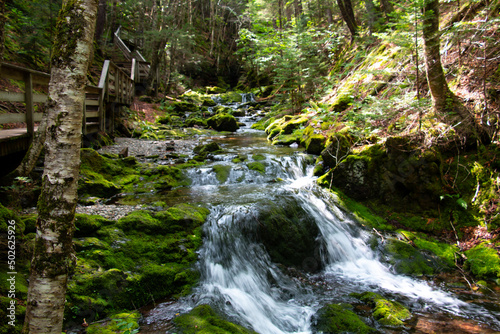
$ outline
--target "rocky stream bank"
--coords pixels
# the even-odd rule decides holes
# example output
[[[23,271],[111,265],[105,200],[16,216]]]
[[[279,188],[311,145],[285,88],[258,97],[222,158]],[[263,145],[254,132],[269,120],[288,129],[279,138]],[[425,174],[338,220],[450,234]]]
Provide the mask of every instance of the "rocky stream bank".
[[[132,122],[128,125],[134,138],[115,138],[115,144],[97,149],[82,149],[82,162],[74,244],[78,260],[68,290],[65,320],[68,333],[133,333],[139,326],[141,316],[139,308],[165,298],[176,298],[187,295],[199,281],[200,274],[195,266],[204,235],[203,227],[211,208],[198,203],[152,200],[145,204],[142,198],[191,186],[185,170],[215,162],[228,149],[215,143],[217,138],[231,137],[233,132],[247,125],[237,120],[238,114],[263,119],[251,127],[266,131],[268,141],[277,146],[299,146],[308,153],[307,164],[313,166],[320,185],[334,193],[338,204],[353,215],[368,231],[372,231],[371,248],[378,252],[393,272],[434,282],[484,305],[498,314],[500,280],[498,193],[498,146],[493,144],[458,155],[445,146],[424,146],[418,137],[394,136],[388,138],[360,137],[348,129],[337,130],[335,124],[312,115],[284,115],[250,101],[238,94],[213,99],[202,94],[187,94],[181,103],[163,104],[159,107],[165,114],[154,123]],[[402,333],[409,329],[420,333],[443,332],[446,327],[456,333],[494,333],[479,319],[457,318],[454,323],[417,316],[391,295],[360,291],[349,296],[351,303],[331,303],[320,308],[311,319],[313,332]],[[323,289],[329,284],[320,276],[311,276],[318,268],[309,273],[301,266],[304,259],[312,257],[318,231],[311,227],[304,213],[294,208],[283,210],[270,208],[270,212],[256,218],[266,227],[260,236],[274,261],[293,277],[313,289]],[[32,209],[15,211],[1,206],[1,233],[6,233],[5,221],[16,220],[19,256],[16,280],[18,325],[22,323],[29,265],[35,233],[36,212]],[[248,333],[253,331],[227,321],[210,306],[202,305],[163,327],[191,333],[195,324],[207,332]],[[263,156],[242,154],[231,155],[233,168],[210,166],[220,183],[226,182],[232,169],[266,174]],[[26,182],[3,191],[14,204],[27,191],[36,191],[36,185]],[[2,311],[7,302],[5,279],[1,277],[0,288]],[[231,108],[218,105],[215,101],[236,104]],[[2,326],[0,333],[10,333],[11,328]]]

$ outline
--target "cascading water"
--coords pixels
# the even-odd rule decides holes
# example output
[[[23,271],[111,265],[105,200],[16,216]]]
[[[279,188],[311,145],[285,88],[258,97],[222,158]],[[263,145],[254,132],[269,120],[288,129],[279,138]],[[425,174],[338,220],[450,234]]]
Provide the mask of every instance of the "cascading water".
[[[258,133],[244,130],[230,137],[217,139],[227,153],[208,165],[190,170],[187,174],[193,183],[189,189],[191,199],[202,202],[212,210],[204,227],[205,235],[204,243],[199,253],[199,268],[202,278],[192,295],[176,304],[165,307],[159,306],[157,315],[146,321],[158,321],[162,313],[185,311],[198,304],[208,303],[224,313],[231,320],[244,325],[262,334],[295,333],[312,333],[311,320],[315,312],[326,303],[352,302],[351,292],[375,291],[386,294],[406,305],[414,313],[428,313],[437,312],[471,318],[487,323],[494,329],[500,330],[499,312],[487,311],[478,306],[461,301],[450,293],[430,285],[424,281],[393,274],[390,268],[379,260],[377,254],[367,244],[372,235],[336,205],[336,199],[332,194],[316,186],[312,174],[312,167],[306,163],[307,156],[285,147],[271,147]],[[263,207],[270,203],[281,203],[290,202],[313,219],[319,230],[317,256],[303,262],[323,269],[313,274],[302,274],[310,281],[321,280],[326,289],[317,288],[289,274],[283,268],[272,261],[268,251],[257,236],[258,218]],[[265,173],[250,169],[248,164],[232,162],[233,158],[242,151],[253,163],[257,154],[261,157],[257,160],[265,167]],[[215,165],[227,166],[230,174],[222,182],[216,177]]]

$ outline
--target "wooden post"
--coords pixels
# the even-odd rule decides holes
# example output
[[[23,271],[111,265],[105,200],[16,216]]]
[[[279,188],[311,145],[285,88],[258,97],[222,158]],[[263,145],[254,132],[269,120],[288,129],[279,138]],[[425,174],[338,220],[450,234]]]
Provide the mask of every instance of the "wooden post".
[[[26,117],[27,131],[30,136],[33,137],[34,131],[34,120],[33,115],[34,111],[33,98],[33,90],[32,73],[27,72],[24,79],[25,83],[25,95],[26,113]]]

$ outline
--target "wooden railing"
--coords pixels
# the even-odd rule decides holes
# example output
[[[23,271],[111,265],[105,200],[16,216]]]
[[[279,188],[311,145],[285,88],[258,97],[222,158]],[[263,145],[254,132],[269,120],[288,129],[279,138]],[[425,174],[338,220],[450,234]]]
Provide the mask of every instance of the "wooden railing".
[[[107,128],[105,122],[106,116],[106,105],[110,103],[121,105],[128,105],[132,103],[135,91],[135,85],[133,77],[129,76],[121,69],[107,59],[104,63],[99,84],[98,86],[86,85],[86,97],[84,106],[83,129],[84,135],[91,130],[99,130],[103,131]],[[25,103],[26,109],[26,113],[10,113],[0,114],[0,124],[13,123],[26,123],[28,134],[32,135],[34,131],[34,123],[41,121],[43,113],[39,112],[35,112],[35,103],[45,103],[47,100],[47,94],[33,91],[33,84],[41,86],[41,90],[48,91],[48,87],[50,78],[49,74],[29,69],[14,65],[2,63],[0,75],[4,78],[16,80],[24,83],[25,86],[24,93],[6,92],[0,92],[0,101],[17,102]],[[97,125],[98,129],[94,127]],[[90,129],[92,125],[94,128]]]
[[[131,71],[131,75],[136,83],[141,83],[145,81],[149,73],[150,65],[138,50],[131,51],[121,38],[120,36],[121,30],[121,26],[115,31],[113,40],[116,47],[120,50],[127,60],[132,61]]]

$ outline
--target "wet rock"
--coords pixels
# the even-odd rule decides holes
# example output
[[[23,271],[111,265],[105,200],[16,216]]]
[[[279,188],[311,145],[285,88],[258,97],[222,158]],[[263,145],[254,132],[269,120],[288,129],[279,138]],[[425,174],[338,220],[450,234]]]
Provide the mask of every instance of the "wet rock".
[[[220,113],[210,117],[207,121],[207,125],[217,131],[222,131],[235,132],[239,127],[237,123],[237,121],[235,117],[229,114],[224,113]]]
[[[354,296],[367,304],[372,307],[372,315],[380,324],[388,326],[396,326],[394,327],[404,326],[404,322],[411,319],[412,315],[409,310],[399,303],[395,301],[391,301],[374,292],[365,292],[361,294],[354,293],[350,295]]]
[[[266,203],[259,212],[257,219],[258,223],[257,232],[257,236],[265,246],[273,261],[287,266],[291,266],[305,271],[314,272],[320,269],[321,265],[318,256],[321,243],[318,238],[319,234],[319,230],[313,218],[292,199],[285,198],[276,203]]]
[[[371,328],[362,321],[359,316],[349,309],[350,305],[330,304],[319,309],[312,319],[312,327],[315,333],[356,333],[360,334],[371,333],[376,333],[375,329]]]

